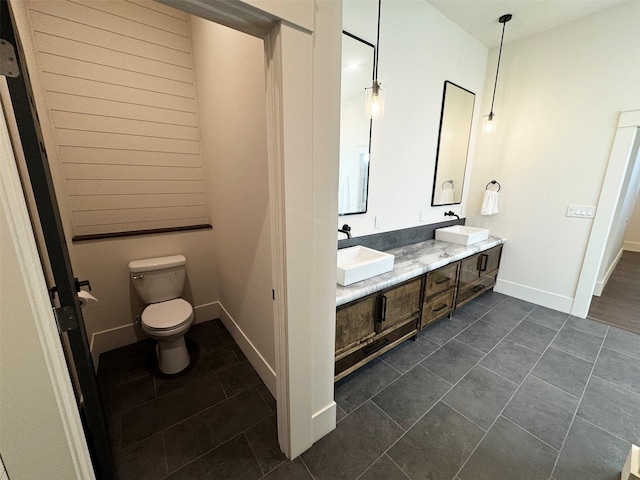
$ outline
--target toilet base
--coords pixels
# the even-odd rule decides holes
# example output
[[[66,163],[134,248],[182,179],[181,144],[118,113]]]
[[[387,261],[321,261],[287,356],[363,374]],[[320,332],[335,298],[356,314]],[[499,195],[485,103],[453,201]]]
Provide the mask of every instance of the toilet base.
[[[165,374],[176,374],[187,368],[190,362],[190,357],[186,345],[184,335],[178,336],[180,337],[164,340],[159,340],[156,349],[158,364],[160,371]]]

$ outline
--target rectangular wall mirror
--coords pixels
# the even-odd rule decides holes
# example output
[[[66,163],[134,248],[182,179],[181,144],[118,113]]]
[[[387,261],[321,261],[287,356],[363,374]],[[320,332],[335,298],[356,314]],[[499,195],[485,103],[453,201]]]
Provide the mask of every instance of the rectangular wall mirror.
[[[342,41],[341,115],[340,138],[339,187],[339,215],[366,213],[367,209],[370,146],[371,132],[371,120],[365,117],[365,86],[370,84],[373,76],[374,46],[367,42],[347,32],[343,32]]]
[[[463,183],[467,160],[475,98],[475,94],[449,81],[445,81],[442,106],[432,198],[431,205],[435,206],[461,204]]]

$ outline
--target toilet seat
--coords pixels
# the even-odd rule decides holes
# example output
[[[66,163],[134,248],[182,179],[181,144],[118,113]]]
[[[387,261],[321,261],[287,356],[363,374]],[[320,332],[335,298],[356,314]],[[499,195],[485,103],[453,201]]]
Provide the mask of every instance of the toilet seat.
[[[172,330],[178,328],[191,321],[193,317],[193,309],[190,303],[181,298],[170,300],[149,305],[144,310],[141,317],[142,322],[149,330],[160,331]]]

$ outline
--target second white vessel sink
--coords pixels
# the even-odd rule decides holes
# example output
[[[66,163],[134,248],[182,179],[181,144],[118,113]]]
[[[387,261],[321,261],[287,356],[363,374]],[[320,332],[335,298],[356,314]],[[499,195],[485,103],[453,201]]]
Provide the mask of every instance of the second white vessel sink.
[[[468,245],[480,242],[487,239],[489,234],[489,229],[471,227],[460,225],[454,225],[454,226],[437,229],[436,228],[435,235],[436,240],[440,240],[463,245]]]
[[[362,246],[355,246],[338,250],[337,263],[337,283],[344,286],[384,273],[391,271],[393,267],[395,256]]]

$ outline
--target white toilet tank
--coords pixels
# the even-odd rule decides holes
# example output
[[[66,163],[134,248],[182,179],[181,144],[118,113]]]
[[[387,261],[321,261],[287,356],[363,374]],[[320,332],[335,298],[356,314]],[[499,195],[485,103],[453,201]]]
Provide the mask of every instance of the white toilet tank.
[[[184,286],[186,271],[185,267],[186,263],[186,258],[182,255],[175,255],[164,257],[136,260],[129,262],[129,270],[134,285],[141,299],[147,304],[162,302],[180,297]]]

